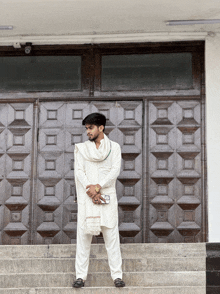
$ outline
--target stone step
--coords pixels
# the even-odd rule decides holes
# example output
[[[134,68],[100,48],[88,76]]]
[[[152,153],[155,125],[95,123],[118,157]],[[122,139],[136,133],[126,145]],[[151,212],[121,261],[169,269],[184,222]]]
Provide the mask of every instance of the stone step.
[[[136,272],[124,273],[123,278],[127,286],[138,287],[153,287],[176,286],[205,286],[205,272],[195,272],[143,272],[145,273]],[[1,288],[24,288],[47,287],[71,287],[73,281],[76,277],[71,273],[58,273],[36,274],[24,273],[26,274],[0,274],[0,282]],[[113,287],[113,282],[109,273],[95,273],[93,274],[88,274],[86,283],[86,287]]]
[[[75,294],[79,294],[79,292],[85,294],[118,294],[116,293],[125,294],[206,294],[206,286],[197,286],[195,287],[191,286],[187,287],[183,287],[151,287],[153,288],[145,287],[127,287],[118,289],[111,287],[89,287],[81,289],[74,289],[70,287],[56,288],[25,288],[27,289],[21,288],[17,289],[13,288],[5,289],[0,289],[0,294]]]
[[[174,244],[170,243],[166,244],[165,243],[155,244],[121,244],[121,250],[123,259],[141,258],[156,257],[160,258],[169,257],[190,257],[188,258],[197,257],[206,257],[206,252],[205,243],[178,243]],[[65,245],[53,244],[55,245],[15,245],[17,246],[9,245],[5,246],[1,245],[0,248],[0,259],[21,258],[64,258],[74,258],[76,253],[76,245],[67,244]],[[95,244],[91,246],[91,258],[107,258],[106,250],[105,249],[104,244]]]
[[[168,257],[163,258],[147,257],[149,258],[137,259],[123,259],[123,263],[122,267],[124,272],[134,272],[157,271],[205,271],[206,267],[205,258],[194,258],[182,257],[178,258],[176,257],[166,258]],[[6,260],[2,259],[0,263],[0,273],[52,273],[57,272],[66,273],[75,272],[75,258],[46,258],[32,259],[34,258],[23,259],[10,259]],[[107,259],[97,259],[91,258],[90,261],[89,272],[108,272],[110,271]]]

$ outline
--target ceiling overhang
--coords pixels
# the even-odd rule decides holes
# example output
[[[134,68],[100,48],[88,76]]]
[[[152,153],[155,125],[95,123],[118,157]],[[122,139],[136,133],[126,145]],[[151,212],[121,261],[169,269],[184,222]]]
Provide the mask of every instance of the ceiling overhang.
[[[213,36],[220,32],[220,23],[187,25],[168,26],[167,22],[173,20],[199,20],[220,19],[219,0],[207,1],[201,1],[181,0],[135,0],[137,1],[129,0],[67,0],[2,0],[0,4],[0,25],[9,26],[13,26],[13,29],[0,31],[0,45],[8,44],[12,44],[16,42],[31,42],[35,44],[75,44],[121,42],[142,42],[190,40],[204,40],[207,35]]]

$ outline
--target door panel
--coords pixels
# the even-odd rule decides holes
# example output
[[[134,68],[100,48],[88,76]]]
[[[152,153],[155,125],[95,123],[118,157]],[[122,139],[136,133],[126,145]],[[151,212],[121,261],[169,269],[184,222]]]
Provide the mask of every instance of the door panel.
[[[36,201],[36,210],[35,218],[36,230],[35,243],[39,244],[48,243],[76,243],[76,237],[77,209],[74,179],[74,162],[73,160],[74,144],[87,140],[85,129],[82,125],[82,119],[91,112],[100,112],[106,115],[107,119],[106,132],[109,136],[109,138],[119,143],[122,148],[122,171],[117,182],[117,187],[119,203],[119,229],[122,242],[142,242],[141,222],[142,172],[142,102],[119,102],[70,102],[42,103],[40,107],[39,130],[38,180],[38,193]],[[102,236],[94,238],[93,242],[103,242]]]
[[[203,242],[202,234],[204,227],[202,219],[204,191],[202,189],[203,185],[201,127],[201,101],[186,100],[176,101],[163,100],[155,101],[150,102],[146,101],[146,115],[143,111],[143,102],[139,101],[83,102],[49,102],[41,103],[39,113],[38,153],[37,166],[37,194],[32,196],[32,185],[33,177],[32,172],[34,164],[31,160],[34,141],[32,137],[33,131],[33,105],[28,103],[6,104],[0,104],[0,216],[1,244],[30,244],[30,230],[34,231],[34,244],[57,243],[76,243],[77,205],[74,178],[74,144],[87,140],[85,129],[81,124],[84,117],[93,112],[100,112],[106,115],[107,119],[106,134],[113,140],[120,144],[122,152],[122,167],[120,175],[117,181],[117,189],[119,208],[119,230],[122,243],[143,242],[143,229],[147,228],[146,234],[148,242]],[[148,157],[143,159],[142,132],[147,128],[148,132],[146,145]],[[149,176],[147,185],[143,185],[143,166],[149,167],[145,172]],[[93,238],[93,242],[98,243],[103,242],[102,235]],[[142,203],[144,193],[148,198],[148,205],[143,207]],[[143,216],[147,217],[147,224],[143,224]],[[143,113],[146,117],[145,126],[143,122]]]
[[[33,104],[20,103],[18,104],[0,104],[0,187],[1,185],[0,194],[1,204],[0,209],[1,242],[1,244],[28,244],[29,230],[29,217],[31,197],[31,163],[32,141],[33,111]]]
[[[156,101],[149,104],[149,132],[150,144],[149,148],[150,186],[149,192],[150,212],[150,223],[149,242],[202,242],[202,227],[201,218],[202,210],[201,169],[201,106],[199,101],[188,101],[170,102]]]
[[[121,238],[121,242],[130,243],[134,243],[142,242],[142,168],[142,102],[132,102],[128,101],[126,102],[119,102],[118,113],[118,122],[117,129],[118,133],[117,140],[122,149],[122,170],[117,183],[119,200],[119,225],[119,230]]]

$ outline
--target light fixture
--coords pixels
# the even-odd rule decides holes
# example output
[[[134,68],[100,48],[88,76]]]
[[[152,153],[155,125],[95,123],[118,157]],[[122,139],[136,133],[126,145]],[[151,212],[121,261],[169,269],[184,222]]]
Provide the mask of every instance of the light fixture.
[[[13,30],[13,26],[8,25],[10,26],[8,26],[4,25],[6,26],[2,25],[4,26],[0,26],[0,30]]]
[[[175,25],[187,25],[204,24],[216,24],[220,23],[220,19],[208,19],[206,20],[173,20],[166,22],[166,25],[174,26]]]

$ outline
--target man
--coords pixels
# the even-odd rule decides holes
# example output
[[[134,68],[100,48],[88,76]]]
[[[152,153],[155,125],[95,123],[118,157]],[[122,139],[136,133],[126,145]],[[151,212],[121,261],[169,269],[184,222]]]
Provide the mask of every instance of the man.
[[[116,287],[124,287],[125,283],[122,280],[122,263],[118,227],[118,208],[115,184],[121,168],[121,150],[119,144],[108,139],[104,132],[106,121],[106,117],[99,113],[92,113],[85,118],[82,122],[86,129],[89,140],[83,143],[76,144],[74,153],[75,165],[75,179],[77,194],[78,210],[77,233],[77,242],[76,261],[75,265],[76,271],[76,280],[73,284],[73,287],[78,288],[83,287],[87,276],[91,241],[93,235],[98,235],[102,232],[104,239],[112,278]]]

